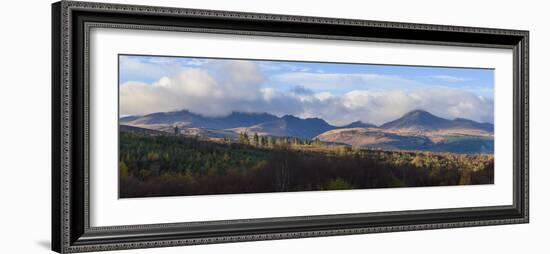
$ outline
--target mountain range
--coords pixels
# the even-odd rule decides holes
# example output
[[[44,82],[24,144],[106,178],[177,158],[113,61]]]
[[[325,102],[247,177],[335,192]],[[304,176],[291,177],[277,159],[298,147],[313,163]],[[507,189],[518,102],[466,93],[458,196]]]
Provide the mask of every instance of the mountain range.
[[[291,115],[287,115],[280,117],[266,113],[254,113],[234,112],[226,116],[214,117],[207,117],[184,110],[180,111],[154,113],[141,116],[129,116],[120,118],[121,126],[129,126],[144,129],[169,132],[173,132],[176,125],[183,134],[195,135],[212,138],[237,138],[240,132],[255,133],[262,136],[297,137],[304,139],[318,139],[323,142],[341,144],[362,148],[392,150],[425,150],[445,152],[472,153],[493,153],[493,123],[481,123],[471,120],[462,118],[450,119],[441,118],[423,110],[412,110],[401,117],[378,126],[373,124],[358,121],[342,126],[334,126],[319,118],[301,118]],[[128,127],[122,129],[123,131],[132,129]]]

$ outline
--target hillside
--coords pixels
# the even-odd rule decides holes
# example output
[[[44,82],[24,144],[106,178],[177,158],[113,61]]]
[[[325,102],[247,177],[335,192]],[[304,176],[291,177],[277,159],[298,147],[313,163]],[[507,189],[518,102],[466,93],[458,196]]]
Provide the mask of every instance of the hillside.
[[[417,134],[413,135],[399,134],[394,133],[381,129],[372,128],[368,129],[364,128],[351,128],[349,129],[337,129],[325,132],[316,137],[323,142],[345,144],[358,148],[369,149],[396,150],[418,150],[440,152],[469,153],[493,153],[494,149],[493,140],[493,136],[449,135],[437,135],[433,133]]]
[[[384,132],[383,130],[374,128],[366,129],[368,128],[349,128],[345,129],[339,129],[328,131],[316,137],[320,140],[324,142],[347,144],[359,148],[374,148],[388,150],[423,150],[432,144],[429,138],[421,136],[407,136]]]
[[[323,144],[253,145],[235,143],[215,142],[182,136],[160,135],[152,135],[138,133],[121,133],[120,137],[119,188],[120,198],[248,193],[359,189],[454,185],[493,184],[493,155],[467,155],[418,152],[355,150],[339,145],[327,145]]]
[[[294,137],[307,140],[318,139],[322,142],[344,144],[358,148],[393,150],[421,150],[466,153],[493,153],[493,125],[489,123],[481,123],[462,118],[457,118],[452,120],[439,117],[422,110],[414,110],[405,114],[401,117],[378,126],[360,121],[356,121],[343,126],[334,126],[319,118],[301,118],[290,115],[279,117],[266,113],[252,113],[234,112],[226,116],[216,117],[207,117],[184,110],[180,111],[155,113],[142,116],[128,116],[120,119],[121,124],[140,128],[173,133],[176,125],[183,135],[217,139],[221,138],[233,140],[238,139],[240,133],[257,134],[261,136],[284,137]]]

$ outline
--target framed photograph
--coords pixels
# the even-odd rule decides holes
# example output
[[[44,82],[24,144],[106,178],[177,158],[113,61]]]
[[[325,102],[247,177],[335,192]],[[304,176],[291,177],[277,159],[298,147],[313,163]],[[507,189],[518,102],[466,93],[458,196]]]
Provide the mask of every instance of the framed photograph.
[[[218,11],[130,5],[61,1],[52,5],[52,250],[64,253],[355,234],[524,223],[529,221],[528,148],[528,31]]]

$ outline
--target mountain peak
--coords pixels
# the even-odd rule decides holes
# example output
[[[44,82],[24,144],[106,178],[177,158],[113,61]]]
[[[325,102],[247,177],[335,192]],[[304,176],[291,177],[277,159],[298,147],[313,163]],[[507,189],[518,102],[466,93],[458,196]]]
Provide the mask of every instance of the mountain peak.
[[[427,111],[421,109],[417,109],[415,110],[410,111],[402,116],[403,117],[409,117],[426,116],[431,116],[435,117],[436,116]]]
[[[381,128],[390,129],[413,129],[421,131],[439,130],[449,128],[478,129],[490,132],[493,132],[493,125],[489,123],[481,123],[465,118],[455,118],[454,120],[450,120],[436,116],[424,110],[417,109],[409,112],[405,114],[400,118],[382,125]]]
[[[448,125],[450,121],[446,119],[438,117],[424,110],[417,109],[409,112],[403,115],[402,117],[390,122],[386,123],[381,126],[382,128],[391,129],[408,129],[429,130],[433,130],[443,128]]]
[[[282,115],[281,119],[286,119],[295,120],[299,119],[298,117],[288,114],[283,116]]]
[[[297,117],[293,115],[288,114],[281,117],[280,119],[287,121],[300,121],[317,122],[321,122],[327,124],[325,120],[321,118],[316,117],[308,118],[303,118]]]
[[[370,128],[377,127],[376,125],[368,123],[363,122],[359,120],[346,125],[339,127],[342,128]]]

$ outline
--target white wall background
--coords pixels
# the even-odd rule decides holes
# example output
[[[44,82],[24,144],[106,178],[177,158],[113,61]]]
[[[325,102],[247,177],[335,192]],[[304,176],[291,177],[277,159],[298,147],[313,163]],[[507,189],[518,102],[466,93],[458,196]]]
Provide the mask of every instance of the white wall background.
[[[122,253],[251,253],[334,253],[348,251],[358,252],[415,253],[510,253],[514,252],[543,253],[548,251],[547,230],[550,225],[550,204],[546,195],[550,192],[550,170],[545,162],[545,154],[549,141],[550,117],[546,113],[550,103],[546,98],[550,91],[550,81],[545,70],[550,68],[550,31],[545,23],[549,22],[545,1],[488,1],[466,0],[457,1],[419,0],[355,1],[349,0],[327,1],[301,0],[254,1],[238,0],[190,0],[186,1],[168,0],[119,0],[115,2],[162,5],[225,10],[336,17],[378,20],[503,28],[526,29],[531,31],[531,164],[531,224],[362,235],[210,245],[127,251]],[[0,113],[2,121],[0,125],[0,193],[1,197],[0,222],[0,253],[48,253],[50,242],[50,24],[50,1],[10,1],[3,4],[0,26],[1,37]]]

